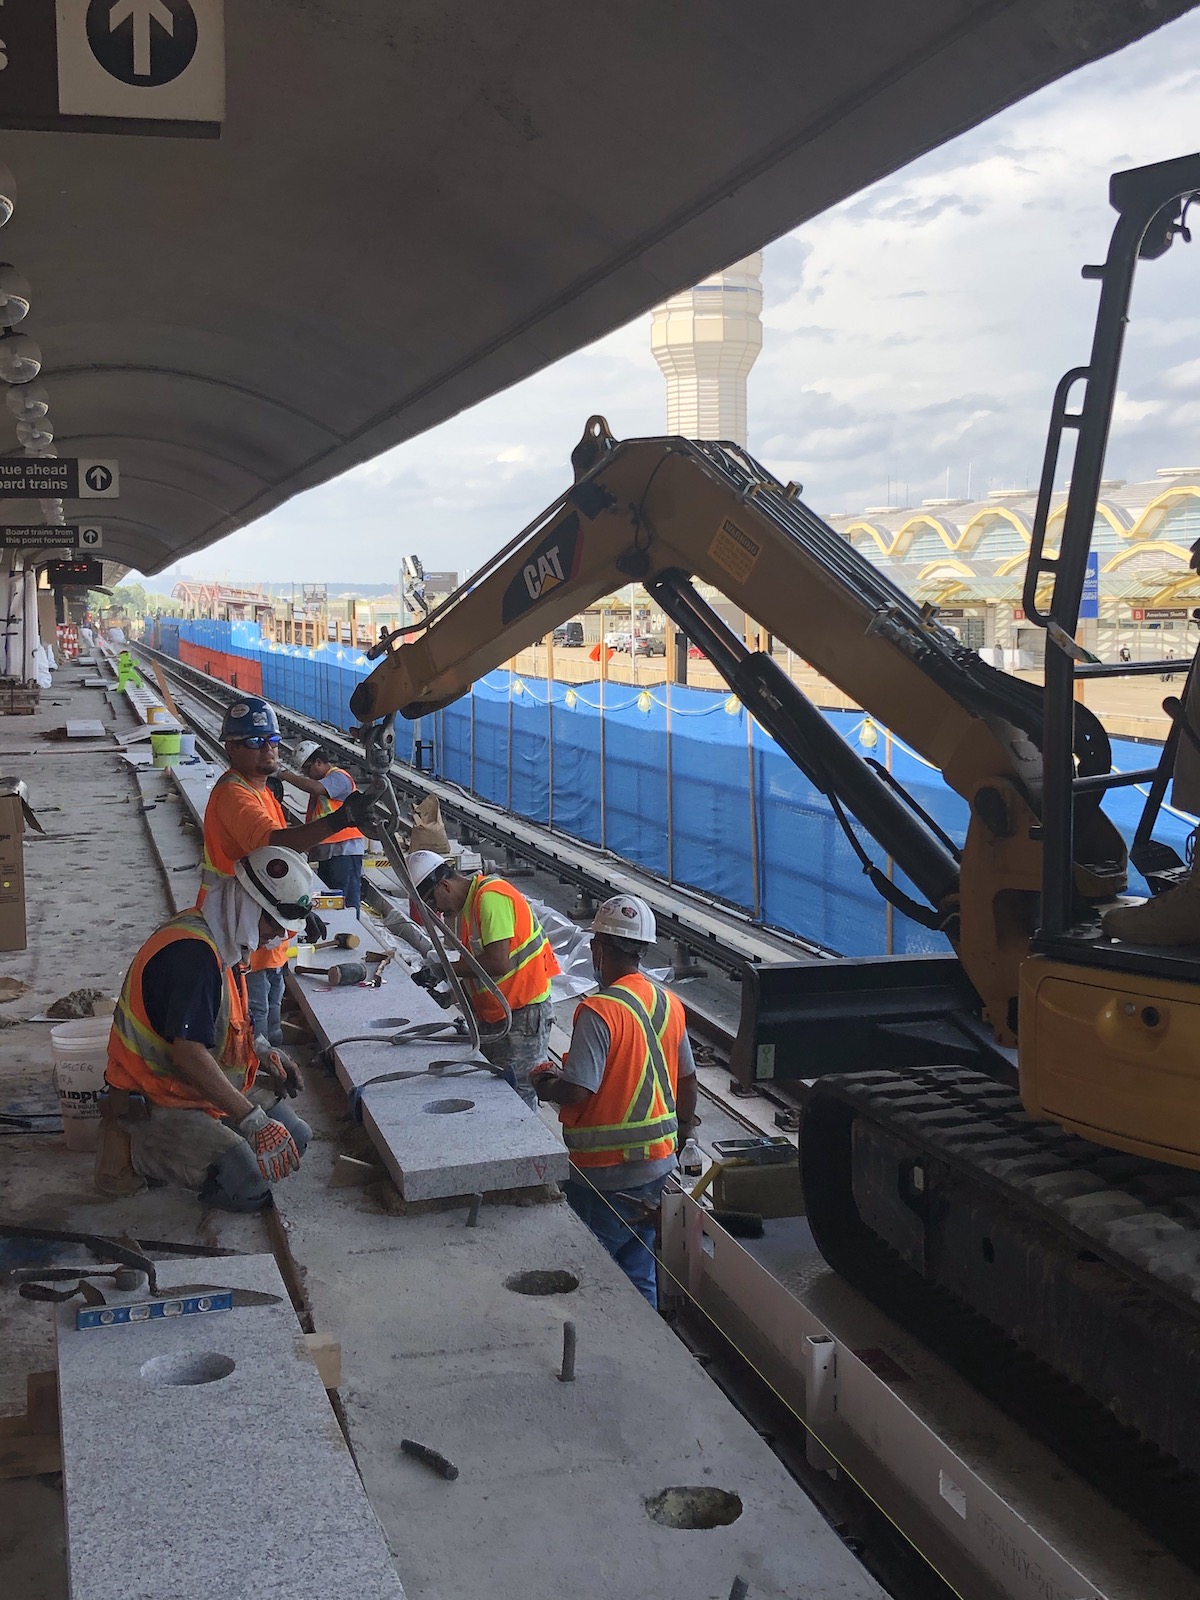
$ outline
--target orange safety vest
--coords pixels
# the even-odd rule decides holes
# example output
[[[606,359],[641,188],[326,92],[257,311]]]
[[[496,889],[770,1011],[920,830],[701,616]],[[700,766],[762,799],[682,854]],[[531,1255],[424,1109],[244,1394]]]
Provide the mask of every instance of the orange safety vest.
[[[484,891],[501,893],[513,903],[516,929],[511,941],[507,971],[496,982],[512,1011],[547,1000],[551,991],[551,978],[561,970],[549,941],[527,900],[500,876],[477,875],[473,880],[460,916],[459,938],[478,958],[483,948],[480,926],[480,898]],[[478,1019],[489,1022],[503,1022],[504,1010],[491,993],[469,975],[464,974],[466,992]]]
[[[227,770],[218,780],[211,792],[205,814],[204,847],[198,905],[202,905],[207,891],[222,879],[233,876],[237,857],[229,857],[215,839],[208,821],[208,813],[218,789],[225,783],[240,784],[255,796],[275,828],[286,829],[289,823],[280,803],[272,792],[264,787],[260,789],[232,770]],[[249,964],[252,971],[269,970],[287,965],[289,942],[285,939],[272,949],[257,949],[252,953]]]
[[[142,1093],[152,1104],[172,1108],[201,1110],[218,1119],[226,1114],[204,1099],[180,1074],[171,1057],[171,1043],[153,1029],[146,1010],[141,982],[147,963],[160,951],[178,940],[195,939],[207,944],[220,963],[216,942],[198,906],[179,913],[152,934],[136,955],[124,981],[109,1037],[106,1081],[113,1087]],[[249,1014],[244,977],[239,968],[225,968],[223,992],[215,1027],[215,1043],[211,1053],[242,1093],[248,1094],[254,1084],[258,1069],[254,1030]]]
[[[334,813],[344,804],[344,800],[333,800],[327,795],[323,794],[319,796],[310,796],[306,817],[308,823]],[[364,834],[356,827],[348,827],[327,837],[321,841],[322,846],[357,839],[364,839]],[[352,792],[356,792],[357,786],[350,774],[339,768],[333,767],[331,771],[338,772],[350,782]]]
[[[676,1148],[678,1127],[676,1111],[679,1048],[686,1030],[686,1013],[680,999],[637,972],[619,979],[614,985],[581,1002],[574,1017],[587,1008],[597,1012],[609,1030],[610,1047],[600,1088],[583,1104],[558,1108],[570,1161],[578,1167],[607,1167],[630,1161],[654,1161],[672,1156]]]

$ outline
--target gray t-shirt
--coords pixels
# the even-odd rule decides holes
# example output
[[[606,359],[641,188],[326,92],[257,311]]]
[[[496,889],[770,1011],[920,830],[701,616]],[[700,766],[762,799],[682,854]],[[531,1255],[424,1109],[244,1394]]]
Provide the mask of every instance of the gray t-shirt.
[[[310,854],[317,860],[325,860],[335,857],[365,854],[365,838],[359,838],[317,845]],[[333,801],[343,801],[353,792],[354,786],[348,775],[335,768],[319,781],[327,796]]]
[[[580,1011],[574,1026],[567,1058],[563,1065],[563,1078],[594,1093],[600,1088],[611,1040],[610,1030],[600,1015],[590,1006]],[[612,1191],[634,1188],[670,1174],[676,1166],[676,1156],[649,1161],[628,1161],[609,1166],[587,1168],[588,1181],[598,1189]],[[681,1040],[678,1055],[678,1074],[680,1079],[695,1075],[695,1065],[689,1038],[685,1032]]]

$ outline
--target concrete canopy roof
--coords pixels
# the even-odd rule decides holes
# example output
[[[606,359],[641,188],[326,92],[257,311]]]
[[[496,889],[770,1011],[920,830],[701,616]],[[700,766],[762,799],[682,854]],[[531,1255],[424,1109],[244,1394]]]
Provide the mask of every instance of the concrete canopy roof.
[[[329,478],[534,372],[1040,86],[1189,10],[1193,0],[1163,0],[1153,9],[1134,0],[855,0],[825,8],[781,0],[609,0],[588,6],[529,0],[487,6],[472,0],[227,0],[227,116],[220,140],[10,131],[0,141],[20,191],[0,252],[31,280],[33,309],[23,328],[41,343],[59,454],[113,456],[122,464],[122,499],[103,508],[106,556],[151,574]]]

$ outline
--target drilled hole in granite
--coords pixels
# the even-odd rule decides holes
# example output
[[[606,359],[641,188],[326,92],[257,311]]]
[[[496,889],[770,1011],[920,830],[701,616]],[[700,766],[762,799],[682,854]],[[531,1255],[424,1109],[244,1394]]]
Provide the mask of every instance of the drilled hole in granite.
[[[449,1114],[468,1111],[474,1108],[475,1104],[474,1100],[463,1098],[446,1098],[426,1103],[422,1108],[425,1112],[435,1114]]]
[[[370,1024],[371,1028],[386,1029],[394,1029],[409,1025],[411,1019],[404,1017],[386,1017],[372,1020]]]
[[[670,1487],[646,1499],[644,1503],[650,1519],[658,1525],[678,1530],[702,1530],[726,1526],[734,1522],[742,1514],[743,1506],[740,1496],[729,1491],[707,1487]]]
[[[235,1369],[235,1361],[228,1356],[215,1352],[178,1352],[154,1357],[144,1363],[140,1369],[141,1375],[146,1380],[167,1386],[193,1386],[215,1382],[227,1377]]]
[[[513,1292],[533,1296],[542,1296],[571,1293],[579,1288],[579,1279],[571,1272],[559,1269],[521,1271],[506,1278],[504,1287]]]
[[[441,1071],[451,1069],[485,1068],[488,1064],[484,1061],[474,1058],[455,1058],[451,1059],[437,1059],[429,1062],[429,1071]]]

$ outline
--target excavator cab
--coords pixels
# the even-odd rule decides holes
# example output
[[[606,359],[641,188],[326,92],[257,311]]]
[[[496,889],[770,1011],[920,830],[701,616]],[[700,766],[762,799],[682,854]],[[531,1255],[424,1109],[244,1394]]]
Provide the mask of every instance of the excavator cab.
[[[1182,741],[1197,741],[1183,711],[1190,694],[1166,700],[1173,727],[1158,764],[1133,771],[1082,772],[1073,752],[1080,713],[1078,686],[1097,679],[1163,673],[1172,663],[1095,662],[1075,642],[1136,265],[1160,257],[1177,238],[1188,242],[1187,210],[1200,193],[1200,155],[1113,175],[1109,197],[1119,216],[1104,264],[1083,269],[1102,286],[1089,363],[1064,374],[1054,397],[1023,597],[1026,617],[1046,630],[1043,757],[1041,918],[1020,978],[1019,1055],[1022,1102],[1032,1116],[1053,1120],[1097,1143],[1182,1166],[1200,1168],[1200,895],[1188,889],[1188,868],[1153,832]],[[1146,913],[1121,912],[1101,927],[1097,901],[1085,892],[1088,828],[1107,791],[1136,783],[1149,786],[1131,857],[1157,899]],[[1062,442],[1069,430],[1078,436],[1059,550],[1047,550],[1047,522]]]

